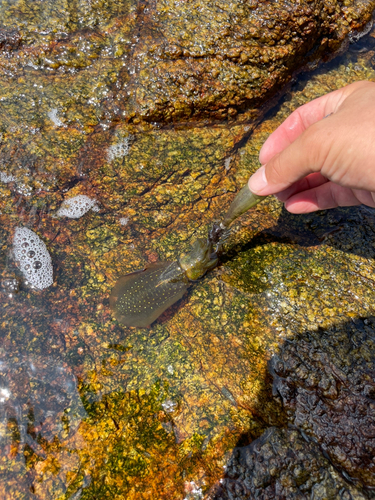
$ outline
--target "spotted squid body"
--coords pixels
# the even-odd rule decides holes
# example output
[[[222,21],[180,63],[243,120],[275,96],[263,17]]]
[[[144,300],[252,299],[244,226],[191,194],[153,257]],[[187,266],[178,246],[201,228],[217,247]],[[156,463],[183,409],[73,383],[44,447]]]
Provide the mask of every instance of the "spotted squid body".
[[[190,284],[218,265],[218,254],[225,239],[228,234],[228,228],[233,221],[264,198],[253,194],[246,185],[242,188],[233,201],[222,221],[214,224],[209,233],[207,238],[199,238],[193,243],[190,251],[180,256],[176,262],[160,262],[149,265],[144,269],[122,276],[116,283],[111,293],[110,300],[110,306],[116,319],[121,323],[127,326],[140,327],[146,327],[150,325],[165,311],[172,305],[183,297]]]

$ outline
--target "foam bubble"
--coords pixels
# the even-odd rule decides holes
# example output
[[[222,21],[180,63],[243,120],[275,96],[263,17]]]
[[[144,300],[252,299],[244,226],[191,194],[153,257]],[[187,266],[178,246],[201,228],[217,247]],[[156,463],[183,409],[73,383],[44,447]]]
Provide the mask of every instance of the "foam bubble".
[[[58,112],[58,109],[53,108],[48,112],[48,116],[57,128],[58,127],[65,127],[65,125],[63,121],[57,116]]]
[[[226,172],[227,170],[228,172],[230,168],[230,164],[232,160],[232,156],[231,156],[227,158],[226,158],[224,162]]]
[[[27,196],[31,195],[32,193],[32,189],[31,187],[26,185],[20,181],[14,176],[4,171],[0,171],[0,181],[6,184],[10,183],[11,182],[15,182],[16,184],[16,191],[20,194]]]
[[[184,483],[185,488],[185,492],[187,492],[187,496],[183,499],[186,500],[199,500],[203,499],[203,493],[202,488],[201,488],[193,481],[189,482]]]
[[[122,157],[126,156],[129,152],[130,146],[130,136],[127,137],[115,144],[113,144],[108,148],[107,153],[107,157],[109,161],[113,161],[116,158]]]
[[[13,248],[15,259],[18,262],[20,269],[28,283],[34,288],[41,290],[50,286],[53,282],[53,271],[51,258],[46,246],[42,240],[30,229],[23,227],[17,227],[15,231],[13,242]]]
[[[16,179],[13,175],[9,174],[8,173],[4,171],[0,171],[0,181],[6,184],[12,182],[16,181]]]
[[[119,223],[124,226],[126,226],[127,225],[129,221],[129,217],[123,217],[119,219]]]
[[[65,200],[59,209],[55,214],[59,216],[64,216],[70,218],[79,218],[86,214],[90,209],[97,212],[99,208],[95,199],[92,199],[86,195],[79,195]]]
[[[163,409],[168,413],[172,413],[175,409],[177,407],[177,403],[176,403],[169,399],[166,399],[162,404]]]

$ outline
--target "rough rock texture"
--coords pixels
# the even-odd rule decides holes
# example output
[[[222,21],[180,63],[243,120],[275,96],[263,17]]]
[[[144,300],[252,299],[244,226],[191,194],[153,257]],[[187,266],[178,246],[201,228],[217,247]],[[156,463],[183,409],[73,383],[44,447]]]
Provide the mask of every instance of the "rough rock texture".
[[[372,497],[354,487],[343,478],[321,454],[318,447],[315,443],[304,440],[298,430],[280,429],[273,427],[265,432],[262,437],[245,447],[235,449],[226,469],[225,476],[215,488],[206,496],[206,500],[248,500],[252,499],[269,500],[305,500],[309,499],[320,500],[362,500]]]
[[[257,498],[271,499],[308,498],[346,498],[350,499],[373,498],[375,493],[360,486],[374,487],[375,451],[374,431],[375,413],[375,317],[352,320],[325,330],[319,329],[286,341],[278,354],[271,358],[270,367],[274,380],[273,385],[274,395],[280,398],[294,430],[271,428],[248,446],[235,449],[226,469],[225,478],[207,495],[207,500],[239,500]],[[343,478],[337,471],[343,472]]]
[[[0,345],[17,370],[19,360],[56,361],[76,383],[85,410],[71,435],[65,435],[75,399],[58,400],[65,374],[51,371],[56,381],[49,410],[50,440],[40,440],[32,425],[32,412],[13,413],[5,424],[9,447],[0,463],[0,498],[7,500],[123,499],[132,500],[195,500],[221,478],[226,458],[241,436],[245,444],[258,438],[269,427],[287,425],[279,400],[272,397],[272,383],[266,362],[286,339],[321,326],[326,329],[345,320],[375,313],[373,232],[375,227],[375,212],[361,207],[298,217],[289,216],[274,198],[265,201],[236,222],[227,244],[227,257],[218,268],[193,285],[184,298],[147,329],[124,328],[114,320],[108,306],[108,296],[118,277],[157,260],[174,260],[221,215],[237,191],[258,166],[258,151],[269,133],[297,106],[357,79],[375,79],[372,63],[375,50],[345,54],[295,85],[279,107],[252,133],[252,113],[212,126],[200,122],[185,128],[159,127],[136,120],[176,108],[151,101],[149,82],[168,61],[145,44],[152,20],[156,46],[163,45],[153,5],[122,2],[23,2],[1,3],[0,102]],[[14,229],[26,225],[45,242],[53,262],[54,284],[39,292],[29,288],[11,254]],[[84,195],[97,202],[99,209],[74,220],[56,215],[64,200]],[[14,394],[28,393],[27,376],[19,387],[11,369],[2,383],[12,384]],[[43,419],[43,390],[35,389],[29,399]],[[238,60],[216,58],[224,68],[242,67]],[[199,96],[183,94],[179,102],[197,103],[197,121]],[[201,28],[197,27],[183,43],[193,46]],[[362,24],[367,19],[359,2],[355,3]],[[171,13],[171,24],[179,8],[186,12],[187,2]],[[219,116],[215,101],[208,117]],[[166,94],[171,103],[174,90],[165,85]],[[204,58],[185,56],[199,66]],[[211,20],[210,37],[219,32]],[[229,77],[225,88],[236,88]],[[186,119],[191,104],[179,116]],[[137,85],[144,78],[144,89]]]
[[[375,487],[375,317],[370,317],[335,326],[325,332],[320,330],[296,338],[285,343],[278,355],[272,358],[271,367],[274,378],[274,391],[279,394],[288,413],[289,421],[317,443],[334,465],[347,473],[349,477],[360,480],[367,486]]]
[[[235,119],[245,124],[233,133],[232,148],[239,144],[270,105],[270,98],[281,92],[297,70],[312,67],[321,59],[336,52],[349,36],[367,29],[375,4],[374,0],[321,1],[281,2],[256,1],[229,3],[198,0],[192,2],[154,1],[139,3],[129,0],[101,2],[33,2],[32,7],[22,0],[0,5],[0,85],[2,89],[0,104],[0,173],[14,192],[22,196],[37,195],[45,211],[58,209],[63,200],[61,195],[79,183],[88,183],[83,193],[107,198],[107,204],[124,197],[122,178],[131,176],[132,184],[127,197],[139,194],[139,184],[145,190],[172,174],[162,166],[163,158],[157,158],[161,146],[157,132],[148,124],[191,121]],[[137,158],[138,165],[122,161],[140,135],[145,159]],[[157,165],[135,175],[135,171],[150,161],[154,142]],[[172,133],[161,140],[180,141],[178,134]],[[223,156],[229,157],[232,153],[228,147]],[[152,132],[148,138],[141,135],[147,130]],[[207,165],[213,161],[211,156],[204,159]]]
[[[350,31],[363,28],[369,20],[374,4],[367,1],[360,3],[352,1],[343,3],[332,1],[288,1],[274,2],[253,0],[231,3],[220,0],[216,2],[196,0],[184,4],[173,0],[157,0],[145,6],[138,43],[135,48],[133,57],[137,58],[137,66],[130,83],[135,89],[135,114],[151,121],[175,121],[206,118],[231,118],[241,111],[248,110],[247,118],[257,118],[259,105],[274,95],[289,82],[294,72],[303,66],[316,63],[320,58],[337,51]]]
[[[259,118],[259,107],[283,88],[297,70],[312,67],[320,60],[338,51],[349,34],[354,38],[365,29],[375,5],[374,0],[347,0],[344,4],[336,0],[325,1],[315,0],[273,2],[253,0],[230,3],[222,1],[196,0],[184,3],[169,0],[108,2],[104,7],[98,2],[78,2],[74,7],[61,0],[53,5],[36,2],[31,9],[21,0],[0,7],[0,21],[3,26],[0,36],[0,65],[8,76],[21,76],[21,68],[27,65],[27,73],[39,72],[46,76],[55,89],[60,85],[62,78],[73,81],[69,102],[60,94],[56,104],[72,119],[74,114],[67,112],[73,98],[80,108],[85,100],[97,108],[90,117],[82,117],[82,121],[92,125],[98,118],[109,123],[114,120],[161,122],[233,118],[238,112],[247,111],[246,119]],[[86,84],[95,74],[98,81]],[[74,88],[78,86],[82,90],[79,96]],[[27,97],[20,100],[26,105]],[[104,58],[104,65],[99,63]]]

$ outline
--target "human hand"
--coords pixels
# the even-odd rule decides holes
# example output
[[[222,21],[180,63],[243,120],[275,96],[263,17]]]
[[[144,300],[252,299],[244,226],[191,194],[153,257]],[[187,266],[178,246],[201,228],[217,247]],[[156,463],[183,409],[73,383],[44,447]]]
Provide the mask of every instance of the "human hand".
[[[285,203],[286,209],[293,213],[306,213],[341,206],[352,206],[362,204],[375,208],[375,82],[361,81],[327,94],[304,105],[297,109],[271,134],[263,145],[259,157],[262,166],[249,180],[249,189],[258,195],[276,194],[277,198]]]

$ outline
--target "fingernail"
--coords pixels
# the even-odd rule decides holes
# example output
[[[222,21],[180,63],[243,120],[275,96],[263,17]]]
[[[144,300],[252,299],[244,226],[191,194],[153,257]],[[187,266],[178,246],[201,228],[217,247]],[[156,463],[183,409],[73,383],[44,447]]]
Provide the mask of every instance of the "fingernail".
[[[254,192],[256,194],[260,195],[262,194],[262,190],[268,185],[265,173],[265,165],[262,165],[250,178],[248,183],[250,191]]]

